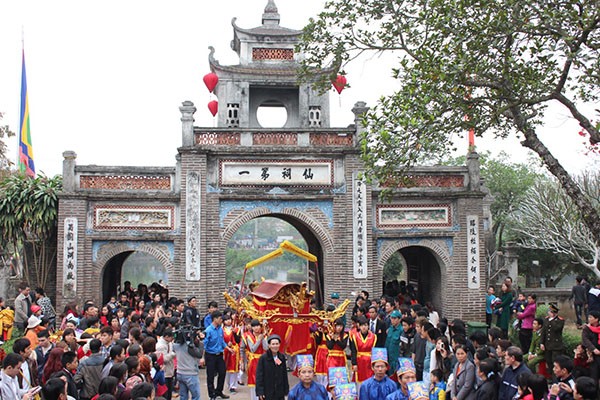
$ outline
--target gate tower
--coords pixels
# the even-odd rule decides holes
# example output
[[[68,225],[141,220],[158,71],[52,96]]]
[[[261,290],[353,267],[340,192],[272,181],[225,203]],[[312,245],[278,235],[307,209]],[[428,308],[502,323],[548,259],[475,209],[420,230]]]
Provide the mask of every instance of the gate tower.
[[[354,105],[355,123],[345,128],[330,128],[328,93],[320,94],[307,83],[298,83],[296,71],[301,56],[294,50],[302,31],[282,27],[275,2],[268,0],[259,27],[244,30],[233,21],[232,49],[240,56],[238,65],[222,65],[215,59],[216,50],[210,47],[209,66],[219,79],[215,94],[219,103],[216,127],[194,127],[195,105],[189,101],[181,103],[182,139],[175,167],[77,166],[75,153],[67,150],[63,167],[64,191],[59,200],[59,250],[57,270],[58,305],[90,298],[101,303],[111,291],[116,291],[122,261],[130,252],[141,252],[154,258],[166,271],[171,295],[184,298],[194,293],[202,308],[213,298],[223,304],[222,293],[226,287],[226,246],[231,237],[245,222],[267,215],[290,222],[303,236],[310,252],[316,255],[319,263],[309,265],[310,283],[321,303],[327,303],[331,292],[353,300],[353,293],[364,289],[375,295],[382,292],[384,262],[398,253],[408,274],[406,279],[417,287],[420,301],[430,301],[448,318],[483,320],[485,287],[484,240],[491,224],[485,189],[481,187],[477,154],[470,153],[466,167],[417,167],[411,171],[413,186],[392,188],[392,194],[386,202],[378,199],[383,187],[367,184],[360,178],[363,167],[359,155],[360,117],[368,108],[361,101]],[[259,111],[262,107],[283,109],[288,117],[279,129],[262,127]]]

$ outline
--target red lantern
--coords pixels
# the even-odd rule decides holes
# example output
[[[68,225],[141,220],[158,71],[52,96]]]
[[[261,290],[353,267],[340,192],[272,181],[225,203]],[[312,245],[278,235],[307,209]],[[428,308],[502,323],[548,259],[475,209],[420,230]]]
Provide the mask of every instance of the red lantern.
[[[218,82],[218,76],[214,73],[213,72],[206,74],[203,78],[203,80],[205,84],[209,91],[210,92],[212,93]]]
[[[212,117],[216,116],[216,115],[218,111],[218,101],[214,100],[213,100],[208,103],[208,108],[211,113],[214,116]]]
[[[342,91],[343,91],[347,83],[345,76],[341,75],[337,75],[336,80],[331,82],[333,86],[340,95]]]

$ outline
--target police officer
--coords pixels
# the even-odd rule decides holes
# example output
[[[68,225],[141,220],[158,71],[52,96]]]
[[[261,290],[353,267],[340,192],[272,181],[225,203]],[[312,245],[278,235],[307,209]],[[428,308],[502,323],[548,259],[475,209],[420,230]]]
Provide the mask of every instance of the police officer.
[[[540,347],[545,353],[546,364],[550,369],[553,365],[554,359],[557,355],[563,354],[565,350],[562,336],[564,325],[564,319],[558,315],[559,309],[555,304],[549,304],[548,315],[545,320],[541,333],[540,342]]]

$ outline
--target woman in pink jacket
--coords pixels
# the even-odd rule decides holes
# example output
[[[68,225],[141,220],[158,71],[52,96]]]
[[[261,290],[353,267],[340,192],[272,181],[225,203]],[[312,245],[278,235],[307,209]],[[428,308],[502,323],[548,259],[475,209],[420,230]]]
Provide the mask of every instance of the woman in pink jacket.
[[[521,321],[519,335],[520,346],[524,354],[528,352],[532,340],[533,326],[533,321],[536,315],[536,309],[537,307],[536,302],[537,296],[533,293],[527,297],[527,303],[524,310],[517,313],[517,318]]]

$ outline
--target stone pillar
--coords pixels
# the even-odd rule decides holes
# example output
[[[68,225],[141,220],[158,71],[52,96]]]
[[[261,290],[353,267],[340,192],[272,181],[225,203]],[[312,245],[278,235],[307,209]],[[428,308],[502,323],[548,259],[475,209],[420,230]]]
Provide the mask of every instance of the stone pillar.
[[[64,151],[63,154],[63,191],[66,193],[71,193],[75,192],[76,186],[75,177],[76,153],[73,151]]]
[[[514,242],[506,242],[503,250],[504,262],[504,268],[507,272],[507,275],[513,279],[513,288],[517,289],[519,286],[523,286],[524,282],[519,282],[518,254],[516,253],[517,247]]]
[[[177,154],[175,157],[176,161],[176,165],[174,181],[172,190],[178,194],[182,193],[181,192],[181,169],[182,171],[181,162],[181,154]]]
[[[190,147],[194,145],[194,129],[193,124],[195,120],[194,120],[193,116],[197,109],[194,105],[194,103],[188,100],[183,102],[181,107],[179,109],[182,115],[181,119],[182,125],[182,147]]]
[[[355,141],[355,145],[357,145],[360,139],[361,135],[365,130],[365,127],[362,122],[362,118],[365,113],[370,109],[366,106],[366,102],[359,101],[355,103],[355,104],[351,111],[355,114],[355,126],[356,132]]]
[[[474,152],[468,152],[467,159],[467,165],[469,176],[469,180],[468,189],[471,191],[481,191],[481,183],[480,168],[479,157],[478,153]]]

